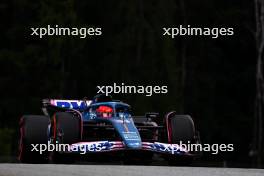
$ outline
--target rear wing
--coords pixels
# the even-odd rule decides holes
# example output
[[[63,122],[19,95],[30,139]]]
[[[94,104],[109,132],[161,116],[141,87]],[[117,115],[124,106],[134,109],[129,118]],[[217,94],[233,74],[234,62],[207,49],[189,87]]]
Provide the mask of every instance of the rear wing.
[[[76,110],[81,111],[85,110],[92,102],[92,100],[75,100],[57,99],[44,99],[42,100],[43,108],[42,107],[43,111],[46,109],[50,108],[57,109],[62,109],[66,110],[68,109],[72,109]]]

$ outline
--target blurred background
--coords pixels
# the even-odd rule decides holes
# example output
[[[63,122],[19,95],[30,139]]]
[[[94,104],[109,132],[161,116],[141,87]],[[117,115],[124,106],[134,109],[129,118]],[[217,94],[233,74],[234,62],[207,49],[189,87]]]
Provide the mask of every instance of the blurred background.
[[[261,2],[250,0],[204,0],[200,1],[190,0],[180,0],[146,1],[142,0],[128,1],[45,0],[38,1],[28,0],[0,0],[0,156],[0,161],[5,162],[15,161],[18,143],[18,120],[24,114],[41,114],[41,98],[51,98],[80,99],[84,97],[92,97],[97,93],[96,85],[113,85],[114,82],[127,85],[168,85],[168,94],[153,94],[150,98],[139,94],[122,94],[112,95],[116,99],[120,99],[130,104],[135,114],[141,114],[152,111],[160,112],[161,116],[171,110],[175,110],[179,113],[189,114],[193,117],[200,134],[203,143],[234,143],[235,152],[224,152],[217,155],[205,154],[202,160],[207,163],[217,163],[221,166],[238,167],[263,167],[262,115],[263,101],[256,101],[256,93],[264,90],[257,89],[256,82],[257,65],[262,57],[258,55],[257,49],[260,45],[261,41],[256,40],[257,34],[262,35],[256,26],[258,20],[261,21],[256,10]],[[102,36],[81,39],[77,37],[51,36],[40,39],[36,36],[31,36],[31,27],[47,27],[48,24],[64,27],[102,27]],[[164,27],[176,27],[181,24],[188,24],[194,27],[234,27],[234,36],[224,36],[214,39],[204,36],[183,36],[173,39],[162,36]]]

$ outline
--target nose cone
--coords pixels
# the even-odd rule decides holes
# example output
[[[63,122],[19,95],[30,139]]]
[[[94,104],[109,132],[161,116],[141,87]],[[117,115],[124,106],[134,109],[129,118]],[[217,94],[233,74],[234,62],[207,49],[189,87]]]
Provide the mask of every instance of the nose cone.
[[[136,149],[141,148],[142,145],[141,140],[141,139],[137,130],[136,127],[132,130],[134,131],[130,130],[132,131],[124,131],[120,133],[122,133],[122,137],[125,144],[127,148]]]
[[[138,131],[133,122],[128,120],[123,121],[111,119],[113,125],[116,130],[119,134],[127,148],[136,149],[140,149],[142,146],[141,138]]]
[[[125,131],[121,132],[122,135],[121,136],[127,148],[136,149],[137,149],[141,148],[142,144],[141,139],[139,133],[135,127],[133,131]]]
[[[139,142],[132,141],[134,142],[129,141],[125,141],[126,147],[132,149],[139,149],[143,146],[142,145],[141,141]]]

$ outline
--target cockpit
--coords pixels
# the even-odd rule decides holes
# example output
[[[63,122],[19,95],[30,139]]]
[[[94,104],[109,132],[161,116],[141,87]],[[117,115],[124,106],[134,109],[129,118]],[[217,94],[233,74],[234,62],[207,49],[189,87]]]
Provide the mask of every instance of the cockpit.
[[[89,106],[87,110],[88,114],[87,113],[85,119],[87,119],[87,118],[91,120],[92,119],[98,118],[107,119],[113,118],[118,119],[130,118],[131,116],[131,109],[129,105],[121,102],[106,102],[102,103],[96,103]],[[87,115],[89,116],[88,118]]]

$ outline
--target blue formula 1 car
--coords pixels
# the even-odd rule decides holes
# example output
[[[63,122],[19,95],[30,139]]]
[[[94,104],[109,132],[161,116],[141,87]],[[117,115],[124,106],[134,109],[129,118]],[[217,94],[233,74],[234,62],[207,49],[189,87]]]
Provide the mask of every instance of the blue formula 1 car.
[[[113,99],[109,96],[101,95],[96,95],[93,100],[70,100],[44,99],[42,109],[45,115],[26,115],[22,116],[19,123],[20,127],[19,158],[20,162],[37,163],[51,161],[55,163],[67,163],[76,160],[80,156],[88,158],[96,158],[105,154],[111,155],[111,158],[119,158],[125,163],[138,163],[149,164],[152,160],[154,153],[158,154],[170,163],[189,163],[197,153],[187,150],[187,146],[181,144],[199,143],[199,136],[195,129],[193,119],[188,115],[177,115],[175,111],[167,113],[162,121],[162,125],[156,124],[160,119],[158,113],[146,113],[145,116],[132,116],[130,105]]]

